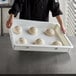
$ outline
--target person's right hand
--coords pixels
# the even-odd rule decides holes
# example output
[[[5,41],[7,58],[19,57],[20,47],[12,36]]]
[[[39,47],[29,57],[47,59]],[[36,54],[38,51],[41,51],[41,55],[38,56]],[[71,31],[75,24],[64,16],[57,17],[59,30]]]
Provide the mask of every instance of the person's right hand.
[[[14,15],[10,15],[10,16],[6,23],[6,27],[9,28],[12,26],[14,18]]]

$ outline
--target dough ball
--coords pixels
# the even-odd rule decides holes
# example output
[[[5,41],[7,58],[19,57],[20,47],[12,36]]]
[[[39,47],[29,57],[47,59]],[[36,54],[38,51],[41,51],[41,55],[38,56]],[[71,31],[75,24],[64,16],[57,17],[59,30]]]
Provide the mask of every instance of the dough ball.
[[[40,45],[45,44],[45,41],[43,39],[39,38],[40,39],[36,39],[34,43],[35,44]]]
[[[38,33],[38,29],[35,27],[31,27],[30,29],[29,27],[28,33],[32,35],[36,35]]]
[[[53,45],[62,46],[62,42],[60,41],[56,41],[51,44]]]
[[[17,43],[22,44],[27,44],[27,39],[23,38],[19,38],[17,42]]]
[[[55,33],[54,29],[50,28],[48,28],[44,33],[46,34],[44,35],[50,36],[54,36],[55,34]]]
[[[22,32],[22,27],[20,26],[16,26],[13,28],[13,32],[16,34],[21,34]]]

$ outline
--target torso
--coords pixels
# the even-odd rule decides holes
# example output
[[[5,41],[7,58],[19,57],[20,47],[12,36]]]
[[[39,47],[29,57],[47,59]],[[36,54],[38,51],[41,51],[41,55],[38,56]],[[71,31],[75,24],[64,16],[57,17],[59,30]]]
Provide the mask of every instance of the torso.
[[[29,19],[35,20],[48,21],[49,8],[48,4],[48,0],[24,0],[23,6],[22,9],[20,16],[20,18]]]

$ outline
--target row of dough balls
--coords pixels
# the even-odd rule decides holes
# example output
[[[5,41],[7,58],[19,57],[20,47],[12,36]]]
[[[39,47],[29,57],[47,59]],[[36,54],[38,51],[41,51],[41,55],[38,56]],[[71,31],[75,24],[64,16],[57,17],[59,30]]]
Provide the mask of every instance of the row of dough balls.
[[[32,43],[36,45],[41,45],[45,44],[45,41],[43,39],[39,38],[37,39]],[[23,38],[19,38],[17,41],[17,43],[22,44],[27,44],[28,43],[27,39]],[[55,41],[50,45],[53,45],[62,46],[62,42],[58,40],[56,41]]]
[[[38,33],[38,28],[34,27],[30,27],[27,31],[30,35],[37,35]],[[50,28],[49,28],[45,30],[44,34],[48,36],[54,36],[55,34],[55,33],[54,29]],[[20,26],[16,26],[13,28],[13,32],[16,34],[18,34],[22,33],[22,27]]]
[[[30,27],[28,30],[28,33],[32,35],[37,35],[38,33],[38,28],[34,27]],[[48,36],[54,36],[55,34],[55,33],[54,29],[50,28],[46,29],[48,30],[45,30],[44,34]]]

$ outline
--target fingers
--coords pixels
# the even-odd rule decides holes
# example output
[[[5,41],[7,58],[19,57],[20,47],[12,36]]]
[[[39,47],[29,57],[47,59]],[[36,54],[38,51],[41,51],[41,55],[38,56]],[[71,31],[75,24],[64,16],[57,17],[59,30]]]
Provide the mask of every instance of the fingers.
[[[13,23],[14,17],[15,16],[11,15],[10,16],[7,22],[6,23],[6,27],[9,28],[11,27]]]
[[[65,30],[63,29],[60,30],[65,34]]]
[[[12,22],[10,22],[9,19],[6,23],[6,27],[9,28],[12,26]]]
[[[66,34],[66,30],[63,26],[61,29],[61,31],[65,34]]]

